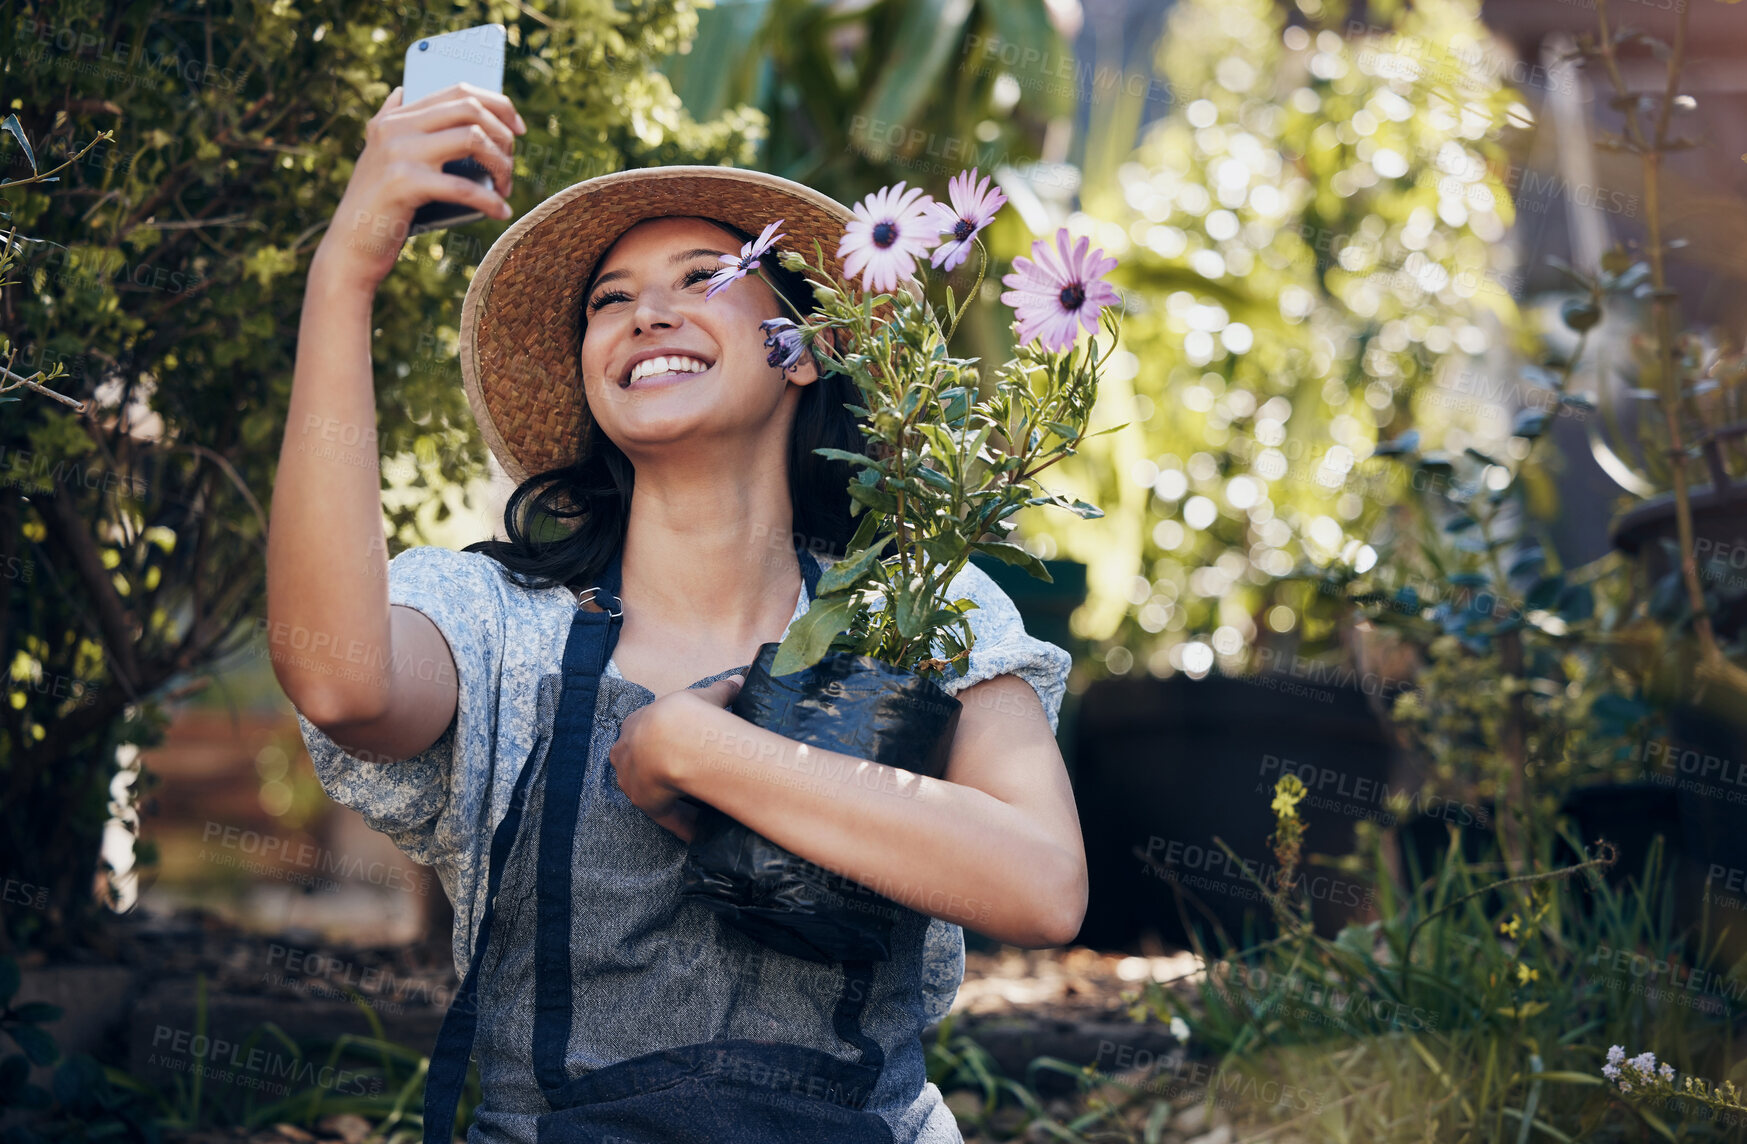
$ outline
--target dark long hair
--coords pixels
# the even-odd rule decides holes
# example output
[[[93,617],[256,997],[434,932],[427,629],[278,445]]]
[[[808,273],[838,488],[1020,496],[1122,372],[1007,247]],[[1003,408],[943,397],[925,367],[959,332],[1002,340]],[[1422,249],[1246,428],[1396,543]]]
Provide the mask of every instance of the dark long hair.
[[[536,591],[559,586],[588,587],[620,548],[625,537],[634,484],[634,468],[623,452],[595,425],[587,455],[579,461],[531,475],[508,498],[503,519],[508,540],[483,540],[466,546],[462,551],[482,553],[498,561],[523,588]],[[847,488],[857,466],[815,455],[813,449],[824,447],[865,453],[866,439],[857,428],[862,419],[845,408],[861,398],[849,376],[823,370],[817,382],[802,388],[788,445],[788,480],[795,545],[840,558],[855,530]],[[803,275],[783,269],[767,257],[760,270],[800,314],[813,312],[817,305]],[[755,237],[731,225],[709,219],[748,243]],[[588,312],[584,303],[578,325],[585,330]],[[573,519],[578,523],[568,530],[562,522]]]

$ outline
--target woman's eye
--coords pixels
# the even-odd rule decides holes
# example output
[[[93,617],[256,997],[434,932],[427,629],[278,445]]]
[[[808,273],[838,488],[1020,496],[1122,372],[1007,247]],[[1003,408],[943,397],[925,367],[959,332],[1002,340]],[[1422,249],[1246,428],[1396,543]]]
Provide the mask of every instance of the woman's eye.
[[[588,306],[591,314],[608,304],[629,300],[629,295],[621,291],[610,291],[597,296]]]
[[[688,272],[683,281],[684,285],[688,287],[702,281],[706,281],[714,276],[715,271],[707,267],[699,267]]]

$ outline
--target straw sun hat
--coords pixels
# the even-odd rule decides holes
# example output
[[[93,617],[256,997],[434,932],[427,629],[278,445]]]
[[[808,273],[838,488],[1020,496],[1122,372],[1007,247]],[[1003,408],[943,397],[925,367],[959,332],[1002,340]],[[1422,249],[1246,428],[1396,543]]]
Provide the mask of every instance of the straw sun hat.
[[[831,198],[804,185],[769,174],[717,166],[669,166],[623,171],[582,181],[552,195],[505,230],[490,248],[468,286],[462,309],[459,354],[466,396],[489,448],[517,485],[533,474],[578,460],[593,424],[585,404],[579,363],[581,310],[585,288],[601,255],[630,227],[648,219],[677,215],[713,218],[755,235],[776,218],[784,220],[777,249],[791,249],[811,261],[816,239],[833,274],[843,276],[835,251],[853,212]]]

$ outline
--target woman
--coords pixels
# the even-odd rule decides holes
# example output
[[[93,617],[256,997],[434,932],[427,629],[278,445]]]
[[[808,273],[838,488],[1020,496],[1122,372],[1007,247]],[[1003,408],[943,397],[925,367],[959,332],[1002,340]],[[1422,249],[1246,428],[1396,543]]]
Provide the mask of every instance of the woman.
[[[920,1029],[946,1013],[962,972],[962,924],[1016,946],[1069,942],[1085,910],[1085,860],[1070,788],[1053,735],[1069,657],[1025,634],[1010,600],[974,565],[955,579],[952,596],[977,600],[969,668],[944,686],[965,705],[941,780],[817,750],[802,768],[795,743],[725,711],[760,644],[781,639],[851,534],[844,466],[812,456],[815,447],[859,448],[846,378],[822,374],[807,354],[786,371],[769,360],[759,322],[787,312],[768,284],[751,274],[706,297],[709,280],[762,223],[784,217],[790,249],[833,248],[849,211],[797,183],[723,168],[660,168],[584,181],[553,196],[499,237],[470,285],[463,311],[462,372],[486,442],[519,485],[505,513],[509,542],[408,550],[388,563],[382,546],[369,353],[371,297],[392,267],[413,209],[432,198],[462,202],[506,218],[514,135],[526,130],[506,97],[460,85],[402,107],[399,88],[383,104],[310,274],[269,540],[269,615],[274,664],[326,790],[437,872],[455,908],[455,962],[478,1002],[453,1008],[431,1074],[464,1069],[469,1038],[479,1060],[483,1094],[469,1140],[726,1140],[960,1141],[957,1126],[925,1073]],[[678,892],[695,802],[712,805],[802,857],[896,901],[893,953],[866,977],[766,950]],[[597,683],[574,668],[589,631],[616,631]],[[531,539],[521,510],[529,503],[578,525],[561,539]],[[443,162],[469,154],[495,173],[491,190],[440,172]],[[797,278],[778,272],[786,296],[805,310],[811,300]],[[545,823],[567,812],[575,824],[551,842]]]

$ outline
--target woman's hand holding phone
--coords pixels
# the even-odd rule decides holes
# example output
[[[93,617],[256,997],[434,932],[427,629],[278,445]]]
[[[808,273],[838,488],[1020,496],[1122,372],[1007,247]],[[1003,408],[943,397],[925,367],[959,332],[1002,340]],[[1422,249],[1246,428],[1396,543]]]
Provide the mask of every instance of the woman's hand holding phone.
[[[462,82],[402,106],[403,89],[397,86],[366,127],[366,143],[315,258],[329,273],[372,292],[391,271],[403,245],[414,212],[425,202],[440,200],[471,206],[494,218],[509,218],[511,211],[507,199],[513,187],[513,138],[528,129],[506,96]],[[443,173],[443,163],[471,156],[492,174],[491,190],[461,176]]]

